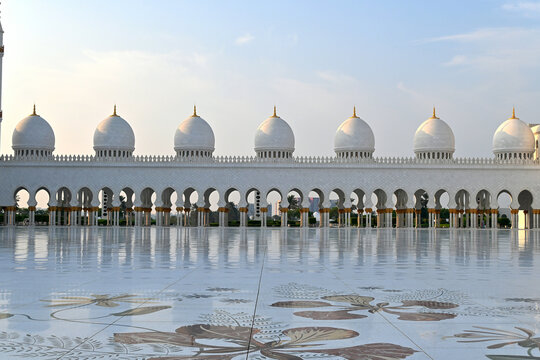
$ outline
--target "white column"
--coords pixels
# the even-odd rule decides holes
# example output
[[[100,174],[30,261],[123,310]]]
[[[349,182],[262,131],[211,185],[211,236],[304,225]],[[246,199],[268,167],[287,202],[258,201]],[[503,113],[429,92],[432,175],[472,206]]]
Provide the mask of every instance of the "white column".
[[[195,226],[199,227],[202,227],[202,209],[200,206],[197,210],[197,225]]]
[[[190,209],[188,208],[184,208],[184,217],[183,215],[184,226],[186,226],[186,227],[190,225]]]
[[[226,226],[224,222],[225,218],[224,216],[226,207],[220,207],[219,209],[218,207],[218,212],[219,216],[218,218],[219,226],[222,227]]]
[[[29,225],[31,226],[35,225],[35,206],[30,206],[28,207],[29,211]]]
[[[330,227],[330,209],[327,209],[327,211],[325,215],[326,227]]]
[[[135,225],[136,227],[140,227],[141,225],[141,212],[142,212],[140,207],[135,207]]]
[[[181,227],[184,226],[185,221],[184,208],[182,207],[178,207],[177,210],[177,225]]]
[[[372,226],[372,210],[371,208],[367,208],[365,209],[366,215],[366,226],[367,228],[371,228]]]
[[[280,209],[281,213],[281,227],[287,227],[287,217],[288,209],[286,208],[282,208]]]

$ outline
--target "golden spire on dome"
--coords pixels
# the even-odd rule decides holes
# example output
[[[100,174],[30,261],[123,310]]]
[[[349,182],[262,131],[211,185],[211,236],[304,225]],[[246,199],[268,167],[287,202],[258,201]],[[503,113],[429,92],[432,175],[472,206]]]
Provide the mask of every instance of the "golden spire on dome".
[[[193,113],[192,117],[197,117],[198,116],[196,110],[196,105],[194,105],[193,109]]]
[[[515,107],[513,107],[512,113],[512,117],[509,119],[518,119],[515,115]]]
[[[37,116],[36,110],[36,106],[34,103],[33,108],[33,113],[30,115],[34,116]]]
[[[354,105],[353,110],[353,118],[357,118],[356,112],[356,108]]]
[[[274,104],[273,113],[272,117],[276,118],[277,116],[278,118],[276,110],[276,106]]]
[[[113,109],[113,113],[112,116],[118,116],[116,110],[116,104],[115,104]]]
[[[433,110],[433,111],[431,119],[439,119],[436,115],[436,109],[434,105]]]

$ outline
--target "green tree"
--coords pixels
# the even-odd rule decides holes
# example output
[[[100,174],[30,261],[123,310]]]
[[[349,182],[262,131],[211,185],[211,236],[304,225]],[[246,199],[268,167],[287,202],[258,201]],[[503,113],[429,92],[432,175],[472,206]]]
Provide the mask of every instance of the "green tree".
[[[499,227],[504,228],[510,228],[511,226],[511,222],[509,218],[505,215],[503,214],[502,216],[498,218],[498,221]]]
[[[337,221],[338,216],[339,214],[338,209],[337,207],[333,207],[330,209],[329,218],[332,220]]]
[[[298,207],[300,207],[296,198],[294,195],[289,195],[287,198],[287,200],[289,204],[288,208],[291,210],[295,210],[300,208]]]
[[[239,221],[240,217],[240,213],[236,205],[232,202],[227,202],[226,207],[228,210],[228,220],[231,221]]]

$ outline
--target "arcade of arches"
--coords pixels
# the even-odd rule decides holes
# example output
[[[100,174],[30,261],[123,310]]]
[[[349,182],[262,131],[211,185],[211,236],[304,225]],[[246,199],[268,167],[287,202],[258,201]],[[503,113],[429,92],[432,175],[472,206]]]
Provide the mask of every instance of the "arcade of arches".
[[[236,189],[221,191],[212,188],[199,192],[192,188],[178,192],[171,187],[158,192],[148,187],[138,192],[129,187],[116,191],[106,187],[95,191],[85,187],[75,191],[62,186],[54,194],[44,187],[30,192],[23,188],[17,190],[14,196],[16,205],[20,192],[27,192],[28,216],[24,223],[36,225],[35,215],[37,207],[36,194],[43,191],[49,195],[48,208],[48,225],[97,226],[100,218],[109,226],[119,226],[121,222],[131,226],[149,226],[154,223],[158,226],[210,226],[210,213],[217,212],[217,226],[228,226],[229,205],[236,192],[240,227],[247,226],[249,205],[253,210],[252,219],[260,220],[260,226],[266,227],[270,215],[278,216],[282,227],[289,226],[287,214],[291,208],[286,195],[293,193],[299,208],[299,226],[309,227],[310,199],[318,196],[318,207],[310,212],[318,213],[316,227],[331,227],[330,214],[331,207],[338,207],[337,221],[332,226],[348,227],[352,226],[385,228],[394,227],[412,228],[425,226],[433,228],[442,226],[440,210],[448,209],[448,227],[453,228],[498,228],[499,217],[507,217],[511,227],[540,228],[540,209],[532,209],[533,199],[531,191],[523,190],[515,194],[505,190],[493,193],[485,189],[473,192],[462,189],[450,195],[444,188],[430,194],[421,188],[411,193],[399,188],[393,192],[380,189],[368,192],[357,188],[347,196],[345,191],[336,188],[329,193],[314,188],[308,191],[292,189],[287,193],[276,188],[260,191],[254,188],[242,192]],[[17,205],[2,208],[4,225],[15,225]],[[272,214],[268,213],[268,197],[271,192],[280,197],[279,206]],[[509,199],[507,204],[502,204],[500,199],[505,196]]]

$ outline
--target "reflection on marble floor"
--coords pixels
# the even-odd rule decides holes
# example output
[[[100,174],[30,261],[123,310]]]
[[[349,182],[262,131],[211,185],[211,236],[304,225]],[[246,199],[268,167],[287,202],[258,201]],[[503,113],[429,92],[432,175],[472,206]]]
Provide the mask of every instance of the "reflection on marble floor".
[[[73,359],[291,359],[366,359],[370,360],[484,358],[499,360],[540,359],[540,231],[451,230],[281,229],[187,229],[163,228],[139,229],[85,228],[0,228],[0,358]]]

